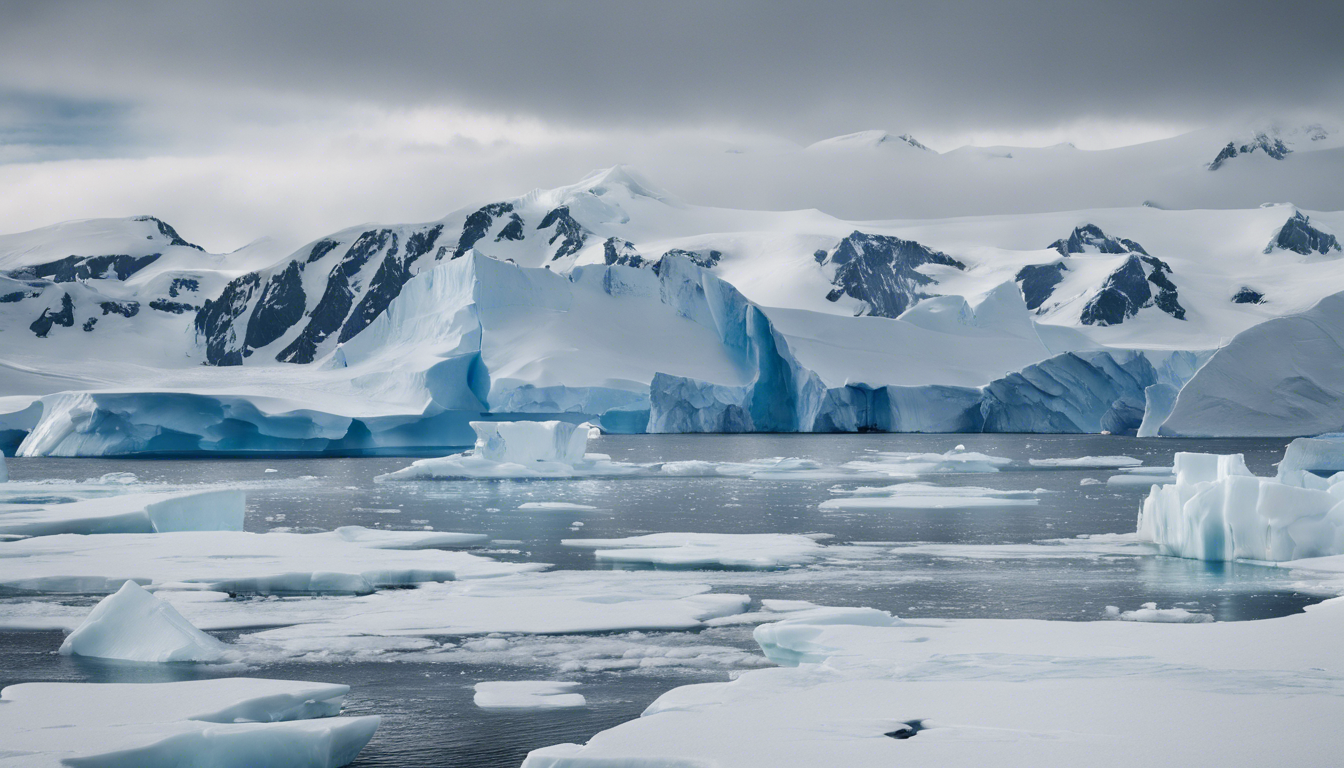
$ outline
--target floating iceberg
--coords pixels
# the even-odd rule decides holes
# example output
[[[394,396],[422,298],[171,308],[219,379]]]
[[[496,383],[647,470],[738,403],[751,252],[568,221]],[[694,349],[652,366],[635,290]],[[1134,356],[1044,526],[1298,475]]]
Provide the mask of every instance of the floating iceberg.
[[[962,444],[945,453],[921,453],[879,452],[875,458],[849,462],[846,467],[857,470],[882,471],[892,475],[915,475],[949,473],[987,473],[996,472],[1013,462],[1009,459],[966,450]]]
[[[1158,609],[1156,603],[1151,602],[1142,604],[1140,609],[1122,612],[1117,606],[1106,606],[1105,615],[1110,618],[1126,621],[1161,623],[1206,623],[1214,621],[1213,615],[1193,612],[1180,608]]]
[[[115,591],[128,580],[155,585],[187,583],[197,588],[240,594],[366,594],[380,587],[403,586],[428,582],[491,577],[544,568],[538,564],[510,564],[467,553],[414,548],[417,542],[431,542],[442,535],[435,532],[378,531],[347,531],[309,534],[271,532],[263,534],[230,531],[84,536],[66,534],[31,538],[5,544],[5,557],[0,557],[0,586],[22,590],[46,592],[104,593]]]
[[[1280,479],[1300,477],[1302,471],[1328,471],[1333,472],[1344,471],[1344,435],[1335,434],[1306,438],[1297,438],[1288,445],[1283,458],[1278,467],[1278,475]]]
[[[1241,454],[1226,455],[1176,453],[1175,462],[1176,483],[1152,487],[1139,516],[1138,534],[1158,544],[1163,553],[1187,558],[1217,561],[1244,559],[1282,561],[1344,553],[1344,482],[1344,474],[1329,480],[1298,470],[1273,479],[1255,477],[1246,468]]]
[[[338,717],[349,686],[247,677],[178,682],[126,684],[30,683],[8,686],[0,694],[0,733],[5,734],[0,763],[31,768],[70,766],[209,766],[213,768],[252,768],[263,765],[278,768],[334,768],[352,763],[380,725],[379,716]]]
[[[971,486],[940,486],[918,482],[911,482],[882,487],[861,487],[848,491],[831,489],[848,496],[824,500],[818,507],[823,510],[930,509],[968,509],[1038,505],[1039,501],[1031,491],[1007,491]]]
[[[563,539],[564,546],[591,548],[599,561],[676,568],[704,568],[709,567],[755,569],[779,568],[810,563],[821,557],[824,548],[813,539],[806,536],[791,534],[720,534],[698,533],[659,533],[618,539]]]
[[[526,502],[518,506],[519,510],[573,511],[592,511],[598,509],[595,506],[568,502]]]
[[[470,422],[477,435],[474,450],[444,457],[419,460],[401,470],[380,476],[379,480],[481,479],[564,479],[649,474],[657,470],[657,466],[613,462],[605,454],[584,454],[591,429],[586,425],[555,421],[538,422],[515,421],[511,422]]]
[[[191,625],[173,606],[156,598],[133,581],[127,581],[119,591],[103,599],[76,630],[67,637],[59,649],[62,654],[116,659],[141,662],[211,662],[220,660],[226,653],[226,645]]]
[[[0,511],[0,534],[39,536],[69,533],[74,534],[152,533],[190,531],[242,531],[245,512],[245,492],[237,489],[176,493],[140,493],[46,505],[13,505]]]
[[[474,687],[474,702],[477,707],[488,709],[552,709],[577,708],[586,706],[585,696],[574,691],[580,684],[576,682],[533,681],[491,681],[478,683]]]

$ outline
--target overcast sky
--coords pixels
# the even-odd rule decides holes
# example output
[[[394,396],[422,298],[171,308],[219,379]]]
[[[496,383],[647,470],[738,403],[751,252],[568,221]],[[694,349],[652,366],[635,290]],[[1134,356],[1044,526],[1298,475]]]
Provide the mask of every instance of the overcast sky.
[[[302,217],[293,229],[402,213],[407,219],[493,196],[572,181],[573,166],[622,162],[625,155],[694,143],[805,144],[833,135],[873,128],[910,133],[941,151],[968,143],[1034,145],[1071,141],[1083,148],[1102,148],[1162,138],[1212,124],[1303,115],[1337,118],[1344,102],[1344,2],[989,2],[488,2],[0,2],[0,226],[4,232],[67,218],[211,205],[217,225],[207,234],[233,245]],[[431,182],[411,171],[435,162],[456,178]],[[370,195],[321,195],[335,187],[373,191]],[[305,178],[311,178],[310,210],[300,211]]]

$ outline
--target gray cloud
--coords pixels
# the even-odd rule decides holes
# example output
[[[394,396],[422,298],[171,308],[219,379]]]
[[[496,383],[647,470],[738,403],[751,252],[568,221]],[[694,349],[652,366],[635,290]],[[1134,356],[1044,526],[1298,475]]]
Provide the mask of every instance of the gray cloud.
[[[588,128],[684,125],[726,125],[768,131],[802,141],[869,127],[943,132],[1042,128],[1084,118],[1196,124],[1233,116],[1270,117],[1292,110],[1336,110],[1344,100],[1343,2],[1308,2],[994,2],[779,2],[353,3],[284,1],[0,4],[0,85],[41,93],[189,110],[222,103],[317,104],[327,100],[395,105],[446,104]]]

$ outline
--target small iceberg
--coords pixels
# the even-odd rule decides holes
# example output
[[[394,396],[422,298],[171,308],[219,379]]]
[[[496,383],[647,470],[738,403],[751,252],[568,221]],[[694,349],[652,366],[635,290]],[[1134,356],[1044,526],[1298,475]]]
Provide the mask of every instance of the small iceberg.
[[[692,568],[769,569],[808,564],[821,557],[824,547],[808,536],[792,534],[721,534],[699,533],[660,533],[624,538],[602,539],[562,539],[563,546],[593,548],[597,560],[611,563],[636,564],[655,567]]]
[[[1073,458],[1057,458],[1035,459],[1028,460],[1031,466],[1045,468],[1077,468],[1116,469],[1142,466],[1142,460],[1132,457],[1120,455],[1122,456],[1088,456]]]
[[[532,681],[491,681],[478,683],[474,687],[474,702],[477,707],[485,709],[560,709],[585,707],[587,702],[584,696],[573,691],[580,685],[576,682]]]
[[[473,450],[444,457],[419,460],[402,470],[379,476],[377,480],[528,479],[564,479],[655,474],[658,466],[614,462],[605,454],[585,454],[590,427],[557,421],[514,421],[510,422],[469,422],[477,437]]]
[[[59,649],[61,654],[155,663],[172,662],[215,662],[225,658],[228,653],[225,644],[196,628],[171,605],[160,600],[133,581],[126,581],[120,590],[99,602],[82,624],[67,637]]]

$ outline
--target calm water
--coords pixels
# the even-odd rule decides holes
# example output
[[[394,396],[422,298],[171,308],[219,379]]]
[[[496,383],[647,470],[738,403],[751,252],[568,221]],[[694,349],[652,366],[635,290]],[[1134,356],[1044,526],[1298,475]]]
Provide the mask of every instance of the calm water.
[[[1009,489],[1045,489],[1038,506],[972,510],[825,512],[817,508],[838,481],[765,481],[735,478],[655,478],[602,481],[374,483],[375,476],[407,465],[407,458],[187,460],[10,459],[11,479],[85,479],[111,472],[133,471],[144,483],[249,482],[247,530],[327,530],[343,524],[488,533],[519,552],[492,556],[554,564],[557,569],[582,570],[596,568],[591,552],[560,546],[562,538],[629,536],[661,531],[827,533],[831,544],[878,542],[968,545],[1020,544],[1087,534],[1133,532],[1144,490],[1107,488],[1108,470],[1027,470],[930,478],[935,483]],[[745,592],[757,598],[805,599],[824,604],[874,606],[907,616],[1098,620],[1108,604],[1130,609],[1150,601],[1213,614],[1218,620],[1247,620],[1293,613],[1320,598],[1304,594],[1278,569],[1210,564],[1150,556],[970,558],[866,546],[867,558],[775,572],[707,572],[699,575],[719,591]],[[636,716],[658,694],[679,684],[727,679],[727,669],[565,674],[584,683],[586,709],[526,714],[484,712],[471,704],[471,685],[480,680],[557,678],[555,669],[544,664],[400,661],[381,662],[277,663],[250,669],[250,675],[350,683],[349,712],[383,714],[384,724],[357,764],[361,766],[516,766],[531,748],[563,741],[584,741],[595,732]],[[787,455],[836,465],[876,451],[945,451],[959,443],[974,451],[1017,459],[1123,454],[1168,467],[1176,450],[1244,453],[1253,472],[1269,474],[1282,453],[1284,440],[1148,440],[1100,436],[867,435],[611,436],[593,440],[588,448],[628,461],[682,460],[741,461]],[[29,680],[148,681],[214,674],[191,666],[144,666],[59,657],[60,632],[0,633],[0,685]],[[702,632],[704,642],[752,650],[749,629],[735,628]],[[595,511],[522,511],[519,504],[559,500],[595,506]],[[1088,477],[1104,484],[1080,485]]]

